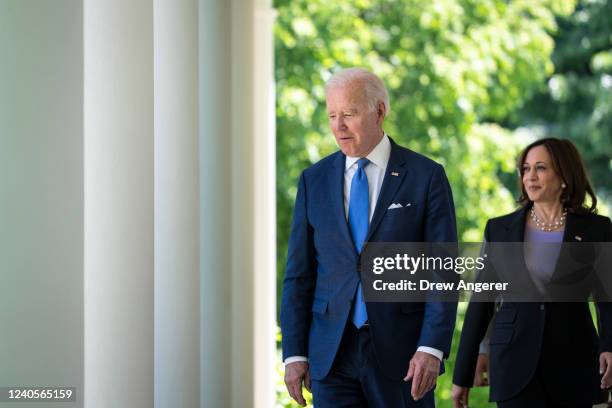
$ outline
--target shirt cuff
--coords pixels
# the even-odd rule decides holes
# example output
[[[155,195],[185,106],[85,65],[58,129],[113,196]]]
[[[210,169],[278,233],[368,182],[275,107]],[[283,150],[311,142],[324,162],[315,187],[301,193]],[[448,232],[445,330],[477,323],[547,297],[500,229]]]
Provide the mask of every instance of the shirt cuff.
[[[284,360],[284,364],[285,366],[288,364],[301,361],[306,362],[308,361],[308,358],[304,356],[291,356],[293,357],[289,357]]]
[[[440,360],[442,360],[444,355],[445,354],[441,351],[437,349],[425,346],[421,346],[417,348],[417,351],[425,352],[434,356]]]

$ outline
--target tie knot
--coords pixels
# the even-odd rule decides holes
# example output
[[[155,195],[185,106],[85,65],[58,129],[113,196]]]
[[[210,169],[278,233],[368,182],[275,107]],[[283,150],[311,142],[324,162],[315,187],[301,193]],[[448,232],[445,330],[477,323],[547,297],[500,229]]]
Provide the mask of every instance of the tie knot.
[[[360,159],[359,159],[357,163],[358,163],[358,168],[361,169],[365,168],[370,162],[367,158],[362,158]]]

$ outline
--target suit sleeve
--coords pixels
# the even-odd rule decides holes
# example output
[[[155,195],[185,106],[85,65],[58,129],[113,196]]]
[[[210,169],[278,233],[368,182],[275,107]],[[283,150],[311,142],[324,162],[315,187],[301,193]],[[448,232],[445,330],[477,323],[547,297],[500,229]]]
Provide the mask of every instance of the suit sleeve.
[[[307,210],[307,197],[306,184],[304,172],[300,177],[294,210],[293,219],[288,246],[287,262],[283,284],[280,317],[282,340],[283,359],[294,356],[308,356],[308,338],[312,314],[311,310],[316,279],[316,264],[312,228],[308,221]]]
[[[426,217],[424,227],[424,242],[436,242],[457,243],[456,223],[454,205],[450,186],[442,166],[437,165],[431,178],[427,198]],[[426,303],[423,323],[418,345],[432,348],[442,351],[445,357],[449,356],[456,316],[457,302],[440,302],[432,301]]]
[[[453,375],[453,384],[465,387],[472,387],[474,378],[478,355],[480,350],[480,344],[485,335],[494,312],[494,304],[490,302],[470,302],[465,317],[455,363],[455,367]]]
[[[465,387],[472,387],[481,343],[485,337],[495,310],[495,306],[493,302],[481,302],[475,301],[473,297],[469,304],[464,320],[458,348],[453,376],[453,384]],[[481,275],[495,275],[490,262],[486,260],[485,267],[477,279],[481,279]],[[489,222],[485,229],[485,244],[490,241],[489,230]]]
[[[597,303],[598,328],[599,334],[599,352],[612,352],[612,302],[606,301]],[[604,251],[603,257],[604,257],[602,269],[601,273],[606,273],[611,272],[606,269],[612,262],[612,256],[609,251]],[[605,227],[605,238],[604,242],[608,243],[612,242],[612,224],[609,218],[606,218],[607,222]],[[605,296],[605,300],[609,300],[609,296]],[[606,277],[605,281],[610,282]],[[608,285],[605,289],[609,289]]]

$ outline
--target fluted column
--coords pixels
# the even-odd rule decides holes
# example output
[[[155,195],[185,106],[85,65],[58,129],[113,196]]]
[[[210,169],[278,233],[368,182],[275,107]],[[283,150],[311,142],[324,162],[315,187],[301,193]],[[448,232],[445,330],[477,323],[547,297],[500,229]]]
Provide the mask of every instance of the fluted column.
[[[232,170],[231,159],[230,91],[231,87],[229,71],[230,63],[230,27],[229,12],[230,2],[220,2],[212,0],[199,0],[199,108],[200,128],[199,132],[200,218],[200,292],[201,300],[200,359],[201,375],[200,382],[201,408],[229,406],[232,390],[230,379],[231,368],[231,273],[232,249],[230,241],[231,223],[231,212],[230,175]]]
[[[154,342],[153,319],[154,246],[153,187],[153,2],[144,0],[110,1],[84,0],[84,123],[85,253],[85,401],[87,408],[149,408],[153,406],[153,348]]]
[[[273,407],[274,389],[273,383],[275,311],[275,210],[274,176],[275,172],[272,28],[273,14],[270,1],[227,1],[200,0],[200,138],[201,264],[202,316],[201,345],[202,349],[201,372],[202,407]]]
[[[76,402],[52,404],[59,408],[83,408],[83,169],[82,111],[83,91],[82,2],[78,0],[59,0],[51,2],[31,0],[2,0],[0,4],[0,386],[76,386]],[[40,407],[45,404],[0,402],[0,406]]]
[[[155,408],[196,408],[200,406],[199,378],[200,362],[200,336],[199,242],[198,130],[198,7],[197,0],[154,0],[154,72],[155,94],[154,98],[155,148],[155,354]]]
[[[275,107],[273,28],[275,13],[269,0],[255,1],[254,17],[253,54],[254,120],[254,147],[252,153],[254,157],[254,169],[252,183],[256,186],[253,203],[254,217],[254,340],[255,356],[254,367],[255,407],[260,408],[272,407],[274,403],[275,378],[274,365],[277,357],[275,340],[276,332],[276,190]]]
[[[10,368],[0,373],[4,383],[54,385],[45,375],[51,372],[59,385],[76,385],[78,396],[87,408],[214,407],[269,407],[274,405],[275,255],[275,177],[272,12],[270,1],[156,0],[58,0],[51,5],[29,0],[0,1],[0,47],[7,59],[0,67],[0,178],[0,220],[5,232],[0,250],[5,284],[0,287],[0,320],[3,324],[0,355]]]

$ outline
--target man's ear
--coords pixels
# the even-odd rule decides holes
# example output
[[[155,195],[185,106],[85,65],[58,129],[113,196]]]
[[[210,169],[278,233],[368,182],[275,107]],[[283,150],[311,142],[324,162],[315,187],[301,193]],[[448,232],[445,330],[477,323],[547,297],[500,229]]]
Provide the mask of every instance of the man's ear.
[[[385,105],[383,102],[379,102],[377,108],[377,119],[381,121],[385,118],[386,114],[386,110]]]

